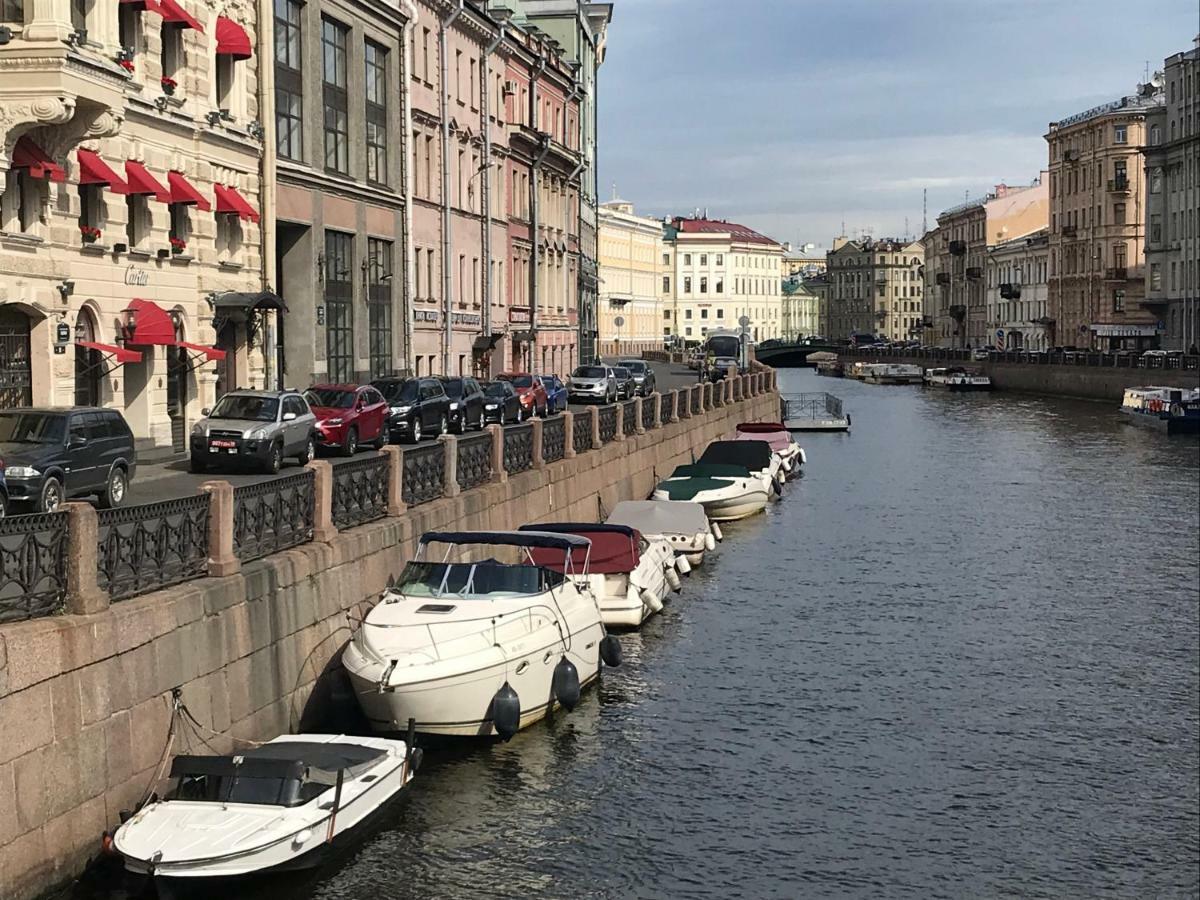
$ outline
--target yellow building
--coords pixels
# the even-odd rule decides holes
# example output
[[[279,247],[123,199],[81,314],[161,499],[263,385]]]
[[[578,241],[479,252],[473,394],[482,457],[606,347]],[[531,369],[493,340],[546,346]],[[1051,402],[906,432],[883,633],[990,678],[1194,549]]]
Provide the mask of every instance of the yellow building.
[[[633,204],[615,199],[599,207],[599,353],[604,356],[623,356],[661,348],[663,344],[662,319],[662,303],[659,290],[664,249],[662,224],[659,220],[635,215]]]

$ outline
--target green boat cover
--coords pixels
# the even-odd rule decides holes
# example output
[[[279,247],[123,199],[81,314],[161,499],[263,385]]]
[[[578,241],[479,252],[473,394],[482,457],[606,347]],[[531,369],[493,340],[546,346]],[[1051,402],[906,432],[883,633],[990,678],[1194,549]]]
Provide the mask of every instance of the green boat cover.
[[[669,500],[678,501],[687,501],[693,499],[699,492],[725,487],[731,484],[731,480],[727,479],[704,477],[690,477],[664,481],[658,485],[658,490],[665,492]]]
[[[750,470],[740,465],[721,463],[696,463],[689,465],[679,466],[673,472],[670,478],[694,478],[698,477],[707,478],[721,477],[726,478],[745,478],[750,476]]]

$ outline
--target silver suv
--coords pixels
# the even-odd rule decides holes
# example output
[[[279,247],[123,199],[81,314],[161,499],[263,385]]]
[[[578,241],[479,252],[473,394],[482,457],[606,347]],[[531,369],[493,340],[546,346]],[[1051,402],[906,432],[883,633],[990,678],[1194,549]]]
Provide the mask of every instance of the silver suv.
[[[296,391],[268,391],[238,390],[223,395],[212,410],[202,410],[204,417],[193,426],[190,441],[190,466],[192,472],[203,472],[210,468],[251,465],[272,473],[279,472],[284,457],[295,457],[303,466],[314,456],[316,419],[304,397]]]

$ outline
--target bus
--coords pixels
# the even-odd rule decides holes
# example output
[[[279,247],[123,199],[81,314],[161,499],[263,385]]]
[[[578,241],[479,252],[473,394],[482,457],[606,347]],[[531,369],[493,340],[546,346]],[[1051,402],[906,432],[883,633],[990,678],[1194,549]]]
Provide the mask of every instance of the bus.
[[[727,358],[737,360],[740,367],[742,363],[741,340],[741,333],[734,330],[718,329],[709,332],[704,343],[704,351],[706,355],[711,353],[715,358]]]

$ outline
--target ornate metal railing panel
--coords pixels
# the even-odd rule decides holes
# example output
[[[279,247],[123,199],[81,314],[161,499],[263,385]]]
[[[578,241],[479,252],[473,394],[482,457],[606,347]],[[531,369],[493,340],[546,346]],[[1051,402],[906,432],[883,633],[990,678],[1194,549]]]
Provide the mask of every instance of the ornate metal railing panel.
[[[742,381],[740,377],[735,377],[732,382],[732,398],[735,402],[742,398]]]
[[[99,587],[106,590],[114,602],[207,574],[210,499],[207,493],[148,504],[98,511],[97,560],[97,579]]]
[[[312,540],[314,521],[314,474],[310,469],[300,473],[234,489],[234,552],[243,561],[256,559]]]
[[[701,411],[700,387],[689,389],[689,410],[692,415],[698,415]]]
[[[457,480],[461,490],[468,490],[487,482],[492,478],[492,437],[490,432],[466,438],[459,438],[457,444]]]
[[[442,497],[444,492],[445,468],[445,445],[439,441],[430,445],[404,450],[403,457],[403,473],[402,496],[405,504],[412,506],[422,504]]]
[[[384,517],[387,511],[388,482],[390,467],[387,456],[376,456],[363,458],[332,467],[333,476],[331,506],[333,524],[340,530],[352,527]]]
[[[646,397],[642,399],[642,426],[644,430],[652,430],[655,426],[655,411],[656,395]]]
[[[666,423],[671,422],[675,417],[675,411],[677,392],[673,390],[662,395],[661,422]]]
[[[543,461],[548,463],[563,459],[565,455],[565,420],[561,417],[555,417],[546,420],[543,424],[543,440],[542,449]]]
[[[503,435],[503,462],[505,470],[510,475],[526,471],[533,467],[533,425],[529,424],[511,426],[505,429]]]
[[[579,413],[575,416],[573,426],[573,447],[576,454],[593,449],[592,419],[590,414]]]
[[[636,402],[632,399],[622,404],[622,430],[624,435],[628,436],[636,433],[638,422],[637,424]]]
[[[21,620],[51,615],[61,610],[66,596],[66,559],[68,536],[68,520],[65,511],[45,514],[25,515],[0,519],[0,622]]]
[[[599,415],[599,431],[600,441],[602,445],[610,442],[614,440],[616,436],[617,420],[617,405],[601,406],[598,411]]]

